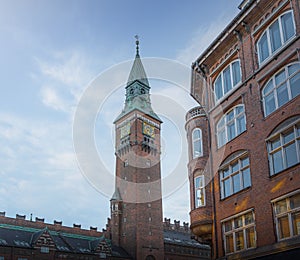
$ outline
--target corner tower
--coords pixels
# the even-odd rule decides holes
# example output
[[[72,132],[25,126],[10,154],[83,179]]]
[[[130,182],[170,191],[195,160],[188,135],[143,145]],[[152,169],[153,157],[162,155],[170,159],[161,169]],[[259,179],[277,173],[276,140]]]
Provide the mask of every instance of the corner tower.
[[[150,86],[141,60],[139,54],[139,42],[137,38],[136,45],[136,55],[126,86],[126,94],[125,105],[121,113],[115,120],[115,130],[116,177],[115,192],[112,197],[111,202],[111,230],[113,243],[122,247],[131,255],[133,259],[164,259],[164,254],[161,187],[160,152],[160,126],[162,122],[152,109],[150,99]]]

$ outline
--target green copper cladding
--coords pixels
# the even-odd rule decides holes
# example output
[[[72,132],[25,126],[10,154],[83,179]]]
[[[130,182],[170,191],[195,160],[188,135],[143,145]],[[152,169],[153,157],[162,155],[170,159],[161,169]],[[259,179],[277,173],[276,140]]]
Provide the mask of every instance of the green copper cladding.
[[[139,42],[137,36],[136,45],[136,54],[134,62],[130,72],[126,86],[126,94],[125,105],[120,115],[116,118],[115,122],[132,111],[134,110],[138,110],[144,114],[148,115],[161,122],[163,121],[159,118],[153,110],[151,106],[150,95],[150,85],[143,66],[139,53]]]

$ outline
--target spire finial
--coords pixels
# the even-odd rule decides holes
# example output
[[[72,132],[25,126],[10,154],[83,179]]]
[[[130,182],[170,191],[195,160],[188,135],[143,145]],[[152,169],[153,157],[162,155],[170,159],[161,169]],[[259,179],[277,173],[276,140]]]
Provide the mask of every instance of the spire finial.
[[[136,54],[138,57],[139,53],[139,36],[137,35],[135,35],[136,43]]]

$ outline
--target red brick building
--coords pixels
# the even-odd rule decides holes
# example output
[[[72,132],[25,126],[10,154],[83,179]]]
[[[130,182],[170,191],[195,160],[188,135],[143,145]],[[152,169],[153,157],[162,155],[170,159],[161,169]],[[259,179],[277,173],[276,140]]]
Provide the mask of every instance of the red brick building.
[[[278,259],[284,257],[293,259],[300,254],[300,121],[300,4],[298,0],[244,0],[239,6],[240,12],[192,65],[192,76],[191,95],[201,105],[188,112],[186,118],[186,128],[189,145],[189,162],[188,166],[191,195],[191,229],[200,241],[206,241],[212,244],[213,259]]]

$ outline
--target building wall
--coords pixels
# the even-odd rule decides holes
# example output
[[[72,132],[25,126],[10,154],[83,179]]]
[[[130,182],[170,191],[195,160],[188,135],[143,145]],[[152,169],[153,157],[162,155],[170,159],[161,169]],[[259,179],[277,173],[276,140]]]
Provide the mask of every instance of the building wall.
[[[214,258],[225,256],[224,239],[222,225],[222,221],[248,210],[253,209],[255,218],[256,244],[255,248],[228,254],[228,258],[260,256],[290,249],[296,246],[293,239],[289,239],[284,242],[279,242],[274,221],[273,200],[300,188],[299,163],[282,171],[275,175],[270,175],[270,167],[267,146],[267,141],[273,130],[282,123],[291,118],[300,114],[300,96],[295,97],[269,115],[265,117],[262,96],[262,89],[272,76],[286,65],[295,62],[299,62],[299,51],[300,45],[299,36],[300,30],[299,1],[294,0],[290,1],[249,1],[249,5],[244,9],[238,15],[203,55],[201,55],[193,65],[193,74],[191,94],[205,109],[211,132],[211,155],[212,165],[210,170],[214,177],[214,191],[212,195],[215,200],[211,214],[215,222],[212,232]],[[277,18],[289,10],[293,10],[293,16],[296,26],[296,34],[264,62],[259,64],[257,48],[256,44],[264,32]],[[221,166],[228,159],[239,151],[247,153],[250,162],[251,186],[225,198],[221,198],[220,174]],[[237,105],[244,105],[246,122],[246,130],[222,146],[218,148],[217,131],[217,123],[224,115]],[[241,82],[216,103],[213,91],[214,84],[218,76],[235,59],[240,59],[242,76]],[[191,226],[195,220],[192,207],[191,216]],[[199,213],[202,209],[196,209]]]

